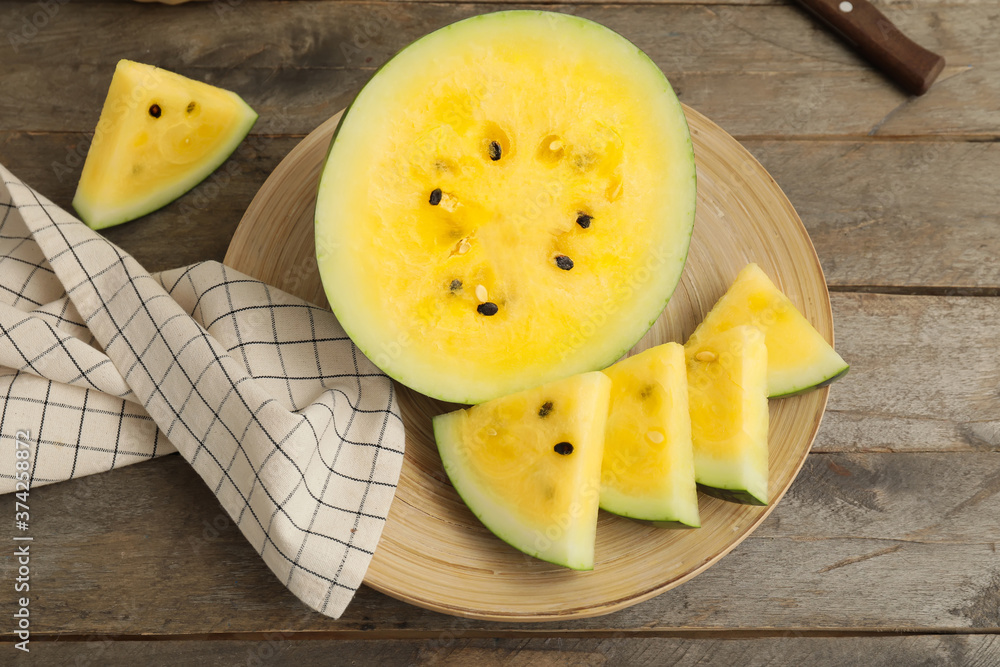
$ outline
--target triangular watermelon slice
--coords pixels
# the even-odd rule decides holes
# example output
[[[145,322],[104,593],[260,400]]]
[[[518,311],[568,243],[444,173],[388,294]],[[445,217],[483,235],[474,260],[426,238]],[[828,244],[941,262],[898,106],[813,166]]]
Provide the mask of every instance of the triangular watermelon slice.
[[[249,132],[258,115],[236,94],[159,68],[122,59],[118,64],[85,162],[73,205],[80,217],[92,228],[99,229],[129,221],[158,209],[191,189],[222,164]]]
[[[651,348],[619,362],[604,371],[613,381],[602,468],[601,508],[622,516],[680,526],[700,527],[695,475],[684,348],[677,343],[671,342]]]
[[[765,506],[769,500],[768,451],[769,415],[767,393],[768,350],[763,333],[757,328],[742,324],[686,346],[689,401],[696,481],[704,493],[733,502]]]
[[[830,384],[844,376],[849,368],[847,363],[777,287],[757,264],[751,263],[742,270],[728,290],[716,303],[685,345],[694,347],[722,332],[741,325],[753,325],[764,334],[768,357],[767,372],[768,397],[775,398],[795,395]]]
[[[523,552],[549,562],[578,570],[593,569],[602,456],[611,382],[602,372],[589,372],[434,418],[434,433],[444,467],[455,488],[472,512],[497,536]]]

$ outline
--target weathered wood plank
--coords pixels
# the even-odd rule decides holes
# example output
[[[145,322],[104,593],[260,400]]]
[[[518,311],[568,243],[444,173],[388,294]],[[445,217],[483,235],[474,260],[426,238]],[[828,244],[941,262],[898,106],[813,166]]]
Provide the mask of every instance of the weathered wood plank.
[[[1000,367],[996,341],[1000,340],[1000,298],[901,297],[884,295],[836,293],[832,295],[838,349],[853,366],[847,376],[831,389],[827,415],[815,445],[817,450],[838,451],[972,451],[997,452],[1000,448]]]
[[[977,288],[1000,289],[1000,231],[991,197],[983,194],[995,191],[1000,175],[1000,144],[975,142],[820,142],[746,141],[747,145],[783,188],[807,226],[820,257],[829,284],[842,289],[857,286],[937,287],[941,293],[954,288]]]
[[[995,548],[1000,529],[994,518],[1000,510],[1000,472],[995,453],[955,453],[947,454],[813,454],[788,497],[758,531],[723,560],[688,583],[640,605],[601,618],[536,625],[488,623],[444,616],[403,604],[364,587],[338,622],[307,610],[277,581],[220,509],[213,495],[178,456],[32,491],[32,627],[36,633],[119,635],[321,631],[398,636],[401,632],[450,633],[456,636],[520,629],[590,631],[709,629],[913,629],[926,631],[1000,628],[1000,565]],[[0,564],[0,579],[10,580],[10,561]]]
[[[238,4],[196,3],[170,8],[137,4],[103,3],[66,3],[45,27],[17,47],[12,64],[0,71],[0,130],[92,131],[117,58],[130,57],[148,61],[240,92],[261,114],[256,130],[265,133],[306,133],[346,104],[378,66],[408,42],[452,21],[510,5],[324,2],[304,1],[288,3],[248,2]],[[951,6],[925,5],[888,12],[904,31],[923,44],[946,55],[950,64],[941,81],[923,98],[907,98],[802,11],[789,5],[757,6],[646,5],[545,5],[600,21],[634,40],[668,74],[683,99],[739,136],[854,135],[943,135],[992,137],[1000,135],[1000,113],[993,102],[1000,96],[1000,69],[992,55],[1000,44],[993,26],[1000,10],[990,5]],[[16,25],[24,20],[24,4],[0,4],[0,24]],[[90,38],[110,31],[119,37],[111,42]],[[62,48],[69,42],[78,47],[68,62]]]
[[[751,140],[744,142],[781,185],[801,215],[816,246],[829,283],[833,288],[880,287],[955,293],[987,290],[1000,291],[1000,262],[996,262],[1000,239],[993,198],[981,196],[1000,181],[1000,144],[983,142],[887,141],[789,141]],[[153,270],[178,266],[202,259],[221,259],[242,213],[271,170],[297,142],[298,138],[251,136],[213,177],[173,204],[137,223],[110,229],[105,233]],[[88,143],[87,134],[12,133],[0,131],[0,161],[58,204],[69,208]],[[183,239],[183,244],[162,243],[164,239]]]
[[[329,640],[295,641],[287,635],[276,634],[257,641],[119,641],[94,636],[90,641],[31,642],[31,654],[22,656],[21,665],[77,664],[81,659],[109,666],[201,665],[208,667],[239,664],[316,665],[338,664],[381,665],[465,665],[524,667],[543,667],[571,664],[581,667],[622,665],[659,667],[805,665],[812,667],[837,667],[863,664],[869,667],[886,667],[948,664],[953,667],[983,667],[1000,662],[1000,639],[986,635],[933,635],[870,637],[822,637],[788,636],[728,639],[615,637],[611,638],[510,638],[496,639],[439,637],[416,640]],[[0,651],[12,650],[10,645],[0,644]]]

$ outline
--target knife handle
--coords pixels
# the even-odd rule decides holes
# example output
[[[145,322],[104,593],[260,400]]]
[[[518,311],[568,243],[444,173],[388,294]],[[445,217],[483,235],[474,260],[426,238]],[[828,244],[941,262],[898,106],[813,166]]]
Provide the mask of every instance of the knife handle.
[[[920,46],[905,36],[898,28],[867,0],[798,0],[803,5],[847,40],[870,62],[881,70],[909,93],[919,95],[925,93],[942,70],[945,63],[944,58]]]

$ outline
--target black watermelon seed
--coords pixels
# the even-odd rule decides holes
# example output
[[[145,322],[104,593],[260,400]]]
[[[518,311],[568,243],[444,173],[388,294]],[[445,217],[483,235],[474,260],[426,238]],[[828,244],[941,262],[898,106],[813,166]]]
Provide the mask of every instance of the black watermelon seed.
[[[489,156],[492,161],[498,161],[501,157],[501,147],[499,143],[495,141],[491,141],[489,147]]]
[[[566,271],[570,270],[574,267],[574,263],[572,259],[567,256],[563,255],[558,255],[555,259],[557,266],[561,269]]]
[[[462,288],[462,283],[459,279],[455,279],[451,281],[450,286],[450,290],[452,291],[456,291]]]
[[[576,221],[581,228],[586,229],[590,226],[593,217],[587,214],[578,211],[578,215]]]
[[[429,204],[436,206],[441,202],[442,198],[442,191],[440,188],[436,188],[431,192],[429,200]]]
[[[196,106],[195,102],[193,101],[187,105],[186,109],[187,113],[191,113],[195,110]]]
[[[572,453],[574,449],[573,445],[568,442],[560,442],[554,446],[554,451],[561,455],[568,455]]]
[[[149,107],[149,114],[153,117],[158,119],[161,115],[161,110],[160,105],[154,104]]]
[[[476,310],[481,314],[485,316],[492,316],[496,314],[499,310],[497,304],[490,302],[480,303]]]
[[[545,418],[552,412],[553,408],[553,403],[550,401],[546,401],[541,407],[538,413],[539,417]]]

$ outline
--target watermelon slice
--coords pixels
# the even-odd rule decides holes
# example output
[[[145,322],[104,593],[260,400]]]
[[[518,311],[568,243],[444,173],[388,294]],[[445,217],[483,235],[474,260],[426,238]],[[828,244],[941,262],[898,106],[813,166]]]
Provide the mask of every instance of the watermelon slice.
[[[122,59],[117,65],[83,169],[73,204],[81,219],[96,230],[126,222],[158,209],[191,189],[223,163],[249,132],[258,115],[236,94],[159,68]]]
[[[559,565],[579,570],[593,569],[602,455],[611,381],[600,372],[589,372],[482,404],[433,418],[434,434],[444,467],[455,489],[468,506],[490,531],[522,552]]]
[[[603,372],[612,379],[610,409],[606,431],[601,484],[600,508],[620,515],[649,521],[677,523],[693,527],[700,525],[692,446],[684,349],[678,343],[666,343],[621,361]]]
[[[688,346],[695,346],[723,331],[739,325],[752,325],[763,331],[768,352],[767,376],[768,396],[774,398],[794,395],[827,385],[841,378],[848,372],[849,366],[844,360],[774,284],[757,264],[751,263],[742,270],[728,290],[717,302],[689,339]]]
[[[319,268],[330,305],[354,342],[385,372],[421,393],[457,403],[477,403],[578,373],[605,368],[625,353],[658,317],[675,288],[685,262],[694,218],[696,190],[692,145],[682,108],[663,74],[637,47],[609,29],[579,17],[536,11],[506,11],[475,17],[438,30],[403,50],[374,75],[342,118],[322,174],[316,209],[316,243]]]
[[[768,432],[767,377],[768,351],[763,334],[755,327],[743,325],[728,329],[711,338],[688,343],[686,347],[689,399],[696,480],[700,488],[706,493],[726,500],[748,504],[766,505],[768,501]]]

